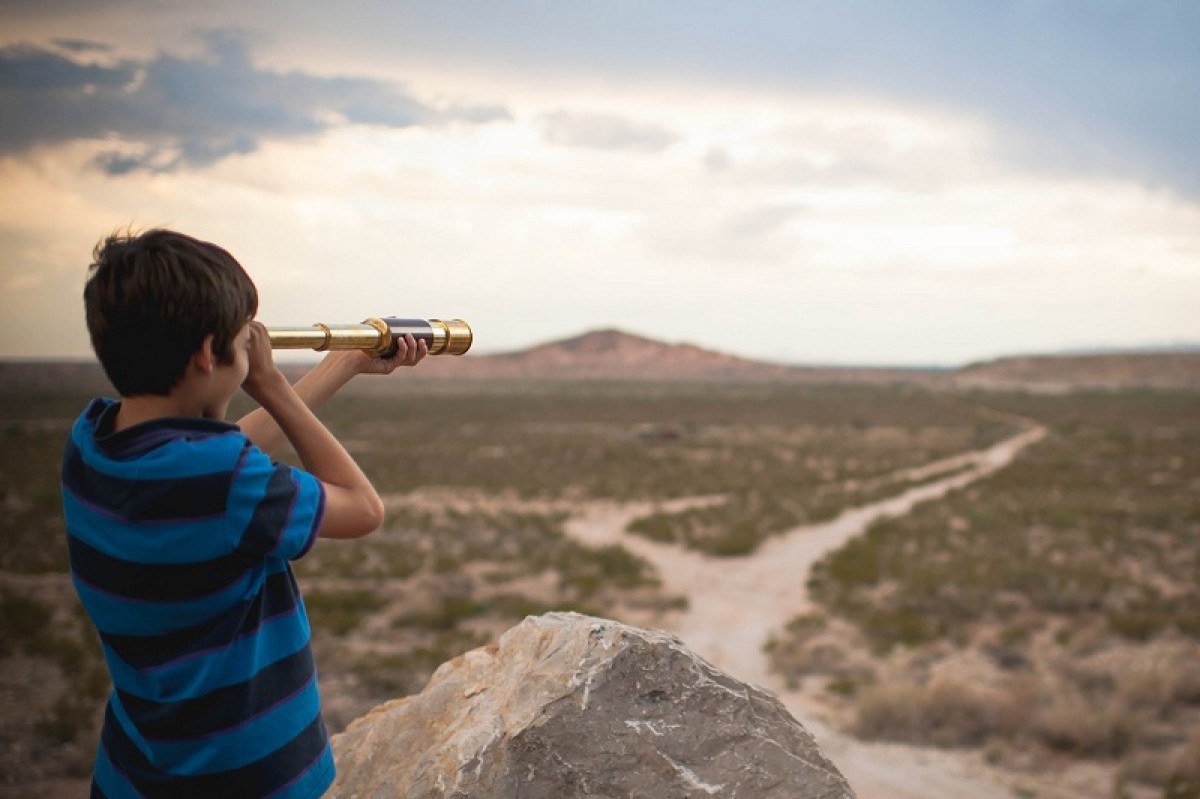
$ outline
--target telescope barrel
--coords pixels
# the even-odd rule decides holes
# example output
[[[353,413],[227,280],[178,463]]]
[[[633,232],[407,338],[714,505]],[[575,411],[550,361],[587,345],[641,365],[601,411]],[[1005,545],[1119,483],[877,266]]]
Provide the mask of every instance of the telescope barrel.
[[[311,326],[289,327],[267,326],[272,349],[311,349],[317,351],[359,349],[381,357],[390,357],[395,354],[399,341],[408,333],[416,340],[425,340],[430,355],[461,355],[467,352],[473,342],[473,331],[464,320],[408,319],[392,317],[372,317],[359,324],[331,324],[317,323]]]

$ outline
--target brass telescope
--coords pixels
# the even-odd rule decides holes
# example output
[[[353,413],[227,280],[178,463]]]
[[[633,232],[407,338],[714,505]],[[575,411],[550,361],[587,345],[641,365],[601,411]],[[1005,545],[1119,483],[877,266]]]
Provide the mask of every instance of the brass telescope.
[[[443,321],[438,319],[405,319],[393,317],[372,317],[359,324],[331,324],[317,323],[311,326],[291,327],[268,326],[267,331],[272,349],[311,349],[317,351],[359,349],[381,357],[390,357],[396,353],[399,341],[408,333],[416,340],[426,340],[429,355],[461,355],[467,352],[473,341],[473,333],[469,325],[461,319]]]

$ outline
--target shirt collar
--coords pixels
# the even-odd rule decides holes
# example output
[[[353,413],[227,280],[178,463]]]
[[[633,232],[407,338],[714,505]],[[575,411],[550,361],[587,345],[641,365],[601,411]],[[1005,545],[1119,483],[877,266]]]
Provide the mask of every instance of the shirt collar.
[[[186,416],[164,417],[137,424],[114,433],[113,429],[120,406],[120,401],[102,398],[93,401],[85,413],[93,428],[93,440],[98,450],[108,457],[116,459],[126,459],[139,456],[169,441],[179,439],[194,441],[238,431],[237,425],[226,421]]]

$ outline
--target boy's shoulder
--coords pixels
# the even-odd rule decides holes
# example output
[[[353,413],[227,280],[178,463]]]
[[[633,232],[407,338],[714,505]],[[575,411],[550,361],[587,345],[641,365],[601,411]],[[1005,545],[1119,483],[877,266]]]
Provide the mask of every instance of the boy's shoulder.
[[[89,405],[77,421],[62,463],[62,489],[68,532],[76,538],[137,563],[196,562],[225,554],[232,549],[284,558],[301,556],[312,545],[324,509],[324,488],[314,476],[266,456],[235,424],[196,417],[164,417],[113,432],[111,416],[116,413],[114,400],[98,400]],[[138,534],[148,524],[156,531],[151,537]],[[211,534],[197,534],[202,527]]]
[[[160,468],[175,460],[181,467],[204,468],[206,459],[220,461],[240,458],[250,443],[237,425],[220,420],[183,416],[162,417],[114,432],[115,418],[120,406],[118,401],[106,398],[97,398],[90,403],[78,417],[71,434],[71,444],[90,460],[105,460],[116,464],[152,461]],[[148,477],[169,475],[150,473]]]
[[[63,491],[83,501],[81,508],[101,508],[128,518],[142,518],[147,511],[143,506],[149,503],[162,510],[151,515],[168,517],[210,515],[224,511],[232,490],[251,463],[259,468],[258,459],[265,459],[236,425],[197,417],[164,417],[114,431],[114,418],[120,406],[116,401],[102,398],[92,401],[75,422],[62,462]]]

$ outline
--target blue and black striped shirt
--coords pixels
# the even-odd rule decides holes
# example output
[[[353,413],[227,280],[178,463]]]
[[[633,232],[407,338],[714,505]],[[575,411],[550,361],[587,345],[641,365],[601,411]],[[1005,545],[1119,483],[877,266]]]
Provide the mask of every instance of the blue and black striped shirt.
[[[304,555],[315,541],[324,505],[324,489],[313,475],[270,460],[231,423],[197,418],[164,418],[112,433],[118,403],[97,398],[76,421],[63,458],[62,487],[72,575],[80,600],[99,632],[113,684],[94,770],[93,795],[113,797],[318,797],[330,786],[334,773],[332,754],[320,713],[308,620],[289,562]]]

